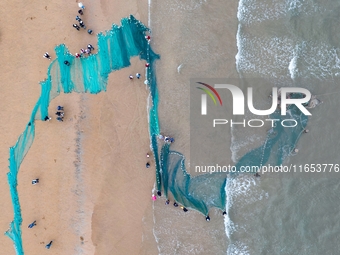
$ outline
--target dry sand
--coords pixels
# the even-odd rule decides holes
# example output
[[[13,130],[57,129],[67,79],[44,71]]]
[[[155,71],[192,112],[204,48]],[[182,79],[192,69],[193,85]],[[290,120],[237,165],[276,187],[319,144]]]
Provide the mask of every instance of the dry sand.
[[[110,75],[107,92],[96,95],[80,94],[62,94],[51,102],[48,113],[53,116],[57,105],[64,105],[66,112],[64,123],[59,123],[54,119],[50,122],[36,121],[36,138],[19,171],[18,188],[23,220],[22,235],[25,254],[100,254],[158,254],[152,240],[141,251],[143,216],[151,212],[151,191],[154,181],[154,168],[145,169],[146,153],[149,149],[149,143],[146,105],[148,93],[142,80],[128,80],[128,74],[139,72],[144,75],[143,63],[135,57],[130,68],[121,70]],[[97,46],[95,35],[89,35],[84,31],[77,32],[72,26],[78,9],[77,1],[31,1],[27,2],[2,0],[0,4],[0,40],[2,53],[0,62],[1,82],[0,104],[2,111],[0,161],[2,172],[0,183],[1,210],[0,227],[4,232],[13,218],[13,212],[6,175],[8,168],[9,147],[13,146],[27,123],[32,110],[40,95],[40,81],[46,77],[47,68],[50,62],[41,56],[47,50],[55,58],[53,49],[57,44],[65,43],[72,54],[90,43]],[[83,18],[85,25],[96,33],[110,28],[113,22],[120,24],[120,19],[131,14],[147,25],[147,1],[128,0],[124,1],[118,0],[112,1],[102,0],[100,1],[83,2],[86,7]],[[1,254],[15,254],[12,242],[9,238],[1,236]],[[37,226],[30,230],[26,226],[37,219]],[[43,247],[51,240],[55,241],[49,251]],[[35,178],[40,178],[40,184],[34,186],[29,183]]]

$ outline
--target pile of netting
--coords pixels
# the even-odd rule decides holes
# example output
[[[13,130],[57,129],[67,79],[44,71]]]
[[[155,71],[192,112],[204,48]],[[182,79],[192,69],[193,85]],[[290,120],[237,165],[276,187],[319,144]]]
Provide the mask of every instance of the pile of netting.
[[[121,20],[121,26],[113,25],[111,30],[98,34],[98,53],[82,58],[77,58],[69,53],[65,45],[58,45],[55,49],[57,58],[51,62],[47,72],[47,79],[41,82],[41,95],[33,110],[29,121],[24,131],[19,137],[15,145],[10,150],[8,181],[14,210],[14,219],[10,224],[10,228],[4,233],[13,240],[15,248],[17,254],[24,254],[22,245],[21,230],[22,219],[17,187],[17,178],[20,166],[25,156],[33,142],[35,134],[35,120],[43,120],[48,114],[48,108],[50,101],[60,94],[61,90],[65,93],[78,92],[87,92],[96,94],[102,91],[106,91],[108,76],[112,71],[118,70],[129,66],[131,57],[138,56],[150,64],[146,69],[146,78],[145,82],[149,88],[153,102],[149,113],[150,135],[152,141],[155,158],[157,166],[159,167],[158,152],[156,138],[159,133],[159,128],[157,108],[158,104],[158,94],[156,84],[156,78],[153,70],[154,66],[154,61],[160,57],[153,52],[144,34],[149,30],[140,22],[131,16]],[[68,61],[70,65],[65,65],[63,61]]]
[[[162,148],[160,157],[161,163],[161,167],[158,172],[161,176],[161,181],[157,187],[160,191],[162,188],[167,199],[170,191],[176,201],[184,206],[198,211],[205,215],[208,215],[209,209],[215,207],[224,211],[226,206],[226,192],[225,187],[227,179],[242,172],[241,166],[256,166],[260,167],[266,164],[270,164],[275,167],[283,164],[285,158],[293,153],[297,143],[306,126],[309,118],[301,112],[295,105],[289,105],[286,116],[281,116],[279,110],[273,113],[269,118],[279,120],[273,128],[268,131],[265,141],[261,146],[245,154],[235,165],[236,173],[213,173],[203,174],[192,178],[185,169],[185,159],[183,155],[174,151],[170,151],[170,144],[165,144]],[[288,119],[294,119],[298,124],[294,127],[284,127],[280,122],[287,119],[285,126],[294,125],[291,120],[289,124]],[[301,98],[305,95],[299,94],[293,94],[292,98]],[[255,170],[247,172],[254,174]]]

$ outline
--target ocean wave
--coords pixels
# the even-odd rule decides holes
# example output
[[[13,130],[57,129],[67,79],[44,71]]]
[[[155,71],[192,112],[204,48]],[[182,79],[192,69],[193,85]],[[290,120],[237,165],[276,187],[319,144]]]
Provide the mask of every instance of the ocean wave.
[[[245,74],[253,74],[258,75],[261,77],[268,77],[275,78],[288,77],[289,74],[288,67],[293,56],[294,44],[292,39],[277,36],[269,38],[263,38],[252,36],[244,32],[241,25],[239,25],[237,36],[237,44],[238,52],[236,56],[236,67],[241,77]]]
[[[235,242],[237,243],[233,243],[228,246],[227,255],[248,255],[250,254],[248,250],[249,249],[246,245],[241,242]]]
[[[285,2],[281,1],[269,1],[247,0],[240,0],[238,8],[237,17],[240,23],[245,24],[249,24],[262,22],[266,20],[271,20],[278,19],[282,16],[286,14],[287,10]]]
[[[314,78],[321,80],[333,77],[340,74],[340,66],[338,48],[338,29],[336,24],[329,21],[329,10],[320,4],[307,2],[302,0],[278,1],[274,1],[270,7],[267,2],[261,2],[254,0],[240,0],[237,15],[239,23],[236,37],[237,43],[236,68],[242,78],[245,75],[252,75],[279,79]],[[311,27],[311,23],[316,25]],[[333,30],[333,34],[328,32]],[[257,24],[253,24],[256,20]],[[328,29],[324,29],[326,25]]]
[[[166,3],[169,10],[172,11],[176,11],[180,10],[185,11],[190,11],[194,10],[198,8],[203,4],[206,3],[207,0],[189,0],[185,1],[177,0],[172,0],[174,1],[169,1]]]

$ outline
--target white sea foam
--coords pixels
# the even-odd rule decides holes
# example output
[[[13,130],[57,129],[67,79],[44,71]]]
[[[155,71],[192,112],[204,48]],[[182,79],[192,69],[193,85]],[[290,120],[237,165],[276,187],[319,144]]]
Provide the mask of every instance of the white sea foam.
[[[276,1],[242,0],[240,0],[238,7],[237,17],[240,23],[245,24],[259,23],[268,20],[275,20],[286,14],[287,10],[285,1]]]
[[[273,20],[278,20],[288,15],[291,16],[297,16],[302,13],[305,15],[314,15],[316,12],[321,13],[328,10],[326,10],[315,2],[312,6],[308,1],[302,0],[288,0],[284,1],[280,0],[240,0],[238,7],[237,17],[240,23],[248,25]]]
[[[292,17],[297,18],[301,15],[301,21],[307,20],[309,16],[323,14],[326,10],[317,4],[312,4],[306,1],[299,0],[281,1],[275,1],[270,4],[265,1],[261,2],[258,0],[240,0],[237,15],[239,22],[236,38],[238,51],[235,57],[237,70],[241,76],[248,73],[256,75],[280,79],[281,78],[288,78],[306,77],[322,79],[329,78],[333,75],[340,72],[340,63],[336,48],[323,42],[322,38],[315,40],[308,40],[303,41],[293,35],[298,32],[292,22],[290,27],[286,25]],[[270,31],[266,34],[265,30],[261,31],[261,35],[257,36],[256,30],[260,27],[253,22],[263,23],[263,29],[271,27],[266,20],[276,22],[277,31],[282,31],[282,36],[273,35]],[[283,22],[277,22],[278,18],[282,18]]]
[[[301,57],[303,57],[303,62],[305,63],[305,67],[301,71],[300,75],[304,77],[307,76],[317,78],[321,80],[323,79],[330,78],[336,73],[340,72],[340,61],[337,49],[331,46],[327,45],[323,43],[319,44],[310,42],[307,44],[309,45],[305,44],[300,53]]]
[[[261,180],[254,177],[250,175],[240,175],[234,178],[228,178],[225,189],[226,191],[226,210],[227,214],[224,219],[225,229],[226,235],[230,241],[230,243],[228,247],[227,254],[233,255],[236,254],[249,254],[249,249],[246,244],[248,239],[240,240],[238,236],[235,241],[232,234],[236,232],[241,234],[247,236],[248,227],[247,226],[247,221],[254,216],[249,211],[249,207],[255,209],[255,204],[259,201],[264,199],[268,199],[269,196],[258,184]],[[239,220],[236,222],[231,219],[230,216],[233,210],[237,210],[238,214],[233,216]]]
[[[224,219],[225,229],[226,235],[228,238],[229,239],[231,238],[231,234],[236,230],[236,226],[235,225],[231,220],[229,214],[229,212],[232,206],[232,194],[233,190],[230,188],[231,184],[230,185],[231,179],[229,178],[227,178],[226,187],[225,185],[226,197],[226,210],[227,214]]]
[[[177,71],[179,74],[183,66],[183,64],[181,64],[177,67]]]
[[[243,55],[243,51],[242,51],[243,49],[241,43],[242,41],[240,35],[241,26],[239,23],[238,28],[236,36],[236,42],[238,51],[235,57],[236,63],[236,68],[240,76],[241,74],[241,73],[238,67],[239,67],[239,64]]]
[[[236,67],[241,77],[246,73],[275,78],[289,77],[294,80],[298,77],[315,78],[322,80],[327,78],[331,78],[335,74],[340,72],[340,58],[336,48],[319,42],[294,42],[292,39],[275,37],[269,38],[252,38],[248,35],[243,33],[240,24],[237,34],[237,42],[238,52],[236,56]],[[298,68],[298,60],[302,64]]]
[[[228,246],[227,255],[249,255],[248,247],[242,243],[240,242],[237,242],[233,243]]]
[[[295,54],[294,56],[291,60],[289,64],[289,67],[288,68],[290,73],[291,79],[293,79],[294,80],[296,76],[297,70],[297,57]]]
[[[288,71],[284,73],[292,58],[292,53],[294,48],[294,44],[292,40],[287,38],[281,37],[262,38],[254,37],[244,33],[240,24],[237,34],[237,42],[238,52],[236,56],[236,64],[238,72],[242,75],[242,73],[253,73],[261,76],[265,76],[275,78],[280,78],[280,76],[288,76]]]
[[[246,200],[253,200],[253,196],[249,196],[251,187],[255,185],[257,185],[256,184],[255,180],[251,177],[247,176],[238,176],[240,177],[232,178],[228,178],[226,184],[225,191],[226,189],[226,210],[227,214],[224,221],[225,225],[225,229],[227,237],[230,239],[233,232],[237,230],[238,226],[233,222],[232,221],[229,216],[229,213],[232,208],[234,201],[238,201],[236,197],[242,196],[242,203],[246,202]]]

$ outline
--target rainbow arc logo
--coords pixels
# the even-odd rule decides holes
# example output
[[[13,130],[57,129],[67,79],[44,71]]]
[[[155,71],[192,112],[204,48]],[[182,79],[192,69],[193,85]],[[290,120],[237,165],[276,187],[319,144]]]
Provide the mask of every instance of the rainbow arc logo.
[[[202,115],[206,115],[207,113],[207,95],[211,96],[210,97],[213,101],[216,106],[217,104],[217,103],[216,99],[213,94],[214,93],[217,98],[218,99],[221,106],[223,105],[221,98],[219,94],[216,90],[216,89],[211,86],[211,85],[201,82],[197,82],[197,83],[202,85],[206,87],[207,88],[197,87],[196,88],[201,90],[205,92],[207,94],[202,94],[201,97],[201,103],[202,101],[201,108],[201,113]]]

